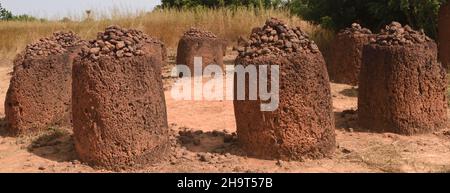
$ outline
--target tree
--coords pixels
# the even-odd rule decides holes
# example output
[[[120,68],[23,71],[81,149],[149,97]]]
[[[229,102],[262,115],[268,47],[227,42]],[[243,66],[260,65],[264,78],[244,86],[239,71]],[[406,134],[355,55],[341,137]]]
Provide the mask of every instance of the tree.
[[[440,5],[446,0],[292,0],[289,5],[293,13],[300,15],[305,19],[332,29],[338,30],[349,26],[352,22],[357,22],[375,31],[392,21],[397,21],[404,24],[408,24],[415,28],[423,28],[429,36],[436,37],[437,18]]]
[[[13,19],[13,14],[9,11],[2,7],[1,2],[0,4],[0,20],[9,20]]]
[[[20,15],[13,15],[12,12],[7,10],[0,5],[0,20],[8,20],[25,21],[34,21],[38,20],[38,19],[32,16],[24,14]]]

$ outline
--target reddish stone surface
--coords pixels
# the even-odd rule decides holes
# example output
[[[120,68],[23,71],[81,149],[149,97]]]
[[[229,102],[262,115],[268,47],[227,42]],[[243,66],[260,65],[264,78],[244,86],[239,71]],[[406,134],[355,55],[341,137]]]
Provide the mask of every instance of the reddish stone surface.
[[[346,30],[339,33],[336,38],[331,45],[331,51],[329,57],[329,61],[328,66],[329,74],[331,81],[338,83],[347,84],[357,86],[358,82],[359,74],[362,61],[363,46],[370,43],[371,33],[361,33],[358,31],[354,32],[352,31]]]
[[[293,54],[285,58],[280,58],[272,56],[265,56],[254,59],[238,59],[235,64],[251,65],[280,65],[280,102],[279,107],[276,111],[270,112],[262,112],[260,108],[261,100],[253,101],[247,100],[234,102],[238,139],[243,148],[249,155],[266,159],[299,160],[306,158],[310,158],[317,159],[329,156],[333,153],[335,146],[334,121],[332,110],[330,88],[328,76],[324,60],[320,53],[314,54]]]
[[[161,76],[161,53],[148,53],[156,47],[147,42],[140,47],[140,51],[126,57],[117,54],[120,50],[115,49],[108,53],[104,52],[99,56],[95,56],[95,44],[90,45],[90,51],[83,52],[82,57],[76,58],[73,69],[73,114],[74,138],[75,148],[81,160],[93,166],[114,170],[133,169],[140,168],[148,164],[155,163],[164,159],[169,148],[169,134],[165,101]],[[117,26],[112,31],[121,30]],[[111,41],[107,38],[101,41]]]
[[[383,46],[376,44],[366,45],[364,49],[363,66],[361,70],[358,104],[358,113],[360,126],[371,131],[380,132],[390,132],[407,135],[429,133],[444,128],[447,120],[447,102],[446,91],[447,83],[445,70],[437,60],[437,47],[435,43],[431,41],[403,46]]]
[[[43,130],[53,126],[71,126],[71,85],[72,81],[71,77],[73,60],[80,50],[81,41],[77,35],[70,32],[57,32],[51,37],[47,38],[43,38],[36,42],[27,46],[24,52],[18,54],[14,62],[14,68],[10,84],[5,101],[5,108],[6,120],[8,123],[8,131],[13,135],[29,135],[39,130]]]
[[[202,66],[203,68],[211,64],[223,66],[223,57],[226,50],[226,45],[223,40],[219,39],[214,35],[209,32],[209,33],[195,29],[195,36],[189,32],[194,29],[191,29],[185,33],[185,34],[180,40],[178,44],[176,62],[179,65],[183,64],[188,66],[191,70],[191,74],[193,74],[194,64],[194,57],[202,57]]]
[[[291,28],[282,21],[271,17],[262,28],[255,28],[252,32],[250,40],[245,40],[238,49],[239,55],[236,60],[236,65],[253,65],[257,66],[266,65],[279,65],[279,104],[278,109],[271,111],[261,111],[261,104],[268,101],[255,100],[249,100],[248,95],[249,85],[253,84],[258,87],[256,80],[249,80],[248,75],[245,84],[246,96],[245,100],[235,100],[234,103],[238,140],[244,150],[251,156],[266,159],[299,160],[306,158],[316,159],[331,156],[335,148],[334,118],[332,108],[329,79],[324,59],[317,46],[314,42],[308,39],[308,35],[299,28]],[[238,86],[237,78],[235,79],[235,94]],[[268,88],[272,88],[269,81]]]
[[[442,63],[444,67],[448,69],[450,65],[450,3],[449,5],[448,3],[440,7],[439,18],[438,28],[439,36],[439,58]]]
[[[9,130],[12,135],[22,135],[31,134],[36,131],[46,129],[51,126],[70,123],[71,82],[71,62],[68,54],[59,54],[50,56],[28,59],[23,60],[20,64],[15,65],[9,89],[6,96],[5,107],[6,120],[9,126]]]

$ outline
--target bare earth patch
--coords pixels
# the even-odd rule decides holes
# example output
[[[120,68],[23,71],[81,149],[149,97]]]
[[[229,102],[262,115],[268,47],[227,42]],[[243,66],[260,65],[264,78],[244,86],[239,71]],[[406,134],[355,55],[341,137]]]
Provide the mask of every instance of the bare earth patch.
[[[333,103],[333,109],[336,119],[337,148],[332,159],[312,160],[304,160],[300,162],[291,162],[272,160],[263,160],[246,157],[240,150],[235,141],[235,121],[232,101],[197,102],[193,101],[174,101],[170,96],[170,91],[165,91],[169,123],[172,130],[172,152],[168,159],[162,163],[149,166],[141,170],[131,172],[450,172],[450,131],[448,127],[444,130],[431,134],[408,137],[387,133],[381,134],[368,132],[357,127],[357,115],[355,111],[357,107],[356,88],[347,85],[337,84],[331,84]],[[78,161],[73,148],[71,128],[52,128],[38,136],[32,137],[13,138],[5,136],[3,127],[0,131],[0,172],[110,172],[102,170],[96,170]],[[3,101],[9,84],[9,74],[13,69],[4,65],[0,69],[0,117],[4,117]],[[224,60],[227,65],[235,55],[227,55]],[[169,84],[173,81],[165,75],[165,84]],[[170,72],[168,68],[164,68],[165,73]],[[174,58],[170,56],[172,64]]]

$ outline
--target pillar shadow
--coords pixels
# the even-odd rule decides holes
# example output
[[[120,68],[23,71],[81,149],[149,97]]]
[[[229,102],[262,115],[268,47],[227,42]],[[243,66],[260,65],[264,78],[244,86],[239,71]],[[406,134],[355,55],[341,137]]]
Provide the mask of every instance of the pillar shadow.
[[[348,97],[358,97],[358,88],[355,87],[351,87],[353,88],[345,89],[339,92],[341,94]]]
[[[72,132],[70,128],[51,128],[47,131],[36,133],[29,136],[25,136],[17,137],[7,131],[8,124],[3,116],[0,120],[0,137],[15,137],[19,139],[25,139],[25,141],[31,140],[25,144],[28,144],[26,148],[28,152],[32,153],[40,157],[54,161],[61,162],[72,161],[77,160],[72,137]]]
[[[347,131],[357,129],[355,128],[359,127],[358,122],[357,112],[354,110],[345,110],[341,112],[334,112],[335,121],[335,125],[336,129],[340,130],[344,130]]]
[[[360,126],[359,123],[357,110],[350,109],[340,112],[334,112],[335,120],[335,128],[338,130],[349,132],[372,133],[374,133],[374,132]]]
[[[27,151],[36,155],[43,158],[58,162],[63,162],[74,161],[78,159],[75,150],[72,136],[72,132],[67,128],[52,128],[32,140],[28,146]]]
[[[210,131],[204,132],[201,130],[196,130],[185,128],[181,128],[178,133],[177,137],[177,142],[180,146],[185,148],[189,151],[197,153],[202,153],[223,154],[229,154],[237,156],[246,156],[239,146],[237,140],[237,136],[235,132],[232,133],[224,131]]]

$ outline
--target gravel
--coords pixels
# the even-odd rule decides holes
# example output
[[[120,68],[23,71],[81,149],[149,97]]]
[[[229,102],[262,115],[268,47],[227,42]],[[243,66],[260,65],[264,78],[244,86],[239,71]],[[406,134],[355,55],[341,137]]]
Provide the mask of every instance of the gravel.
[[[67,50],[60,45],[54,38],[50,37],[40,38],[37,42],[35,42],[26,46],[25,51],[25,57],[28,58],[33,58],[39,56],[47,56],[51,55],[60,54],[66,52]]]
[[[413,30],[410,26],[407,25],[403,26],[399,23],[394,21],[383,29],[381,31],[376,37],[371,39],[371,44],[377,44],[385,46],[396,45],[409,45],[420,44],[425,42],[432,41],[432,39],[426,36],[423,30],[417,31]]]
[[[370,35],[372,34],[371,30],[370,30],[366,28],[361,27],[361,25],[357,23],[353,23],[351,26],[351,27],[346,28],[340,31],[339,34],[356,35],[360,35],[358,34],[365,35],[363,34]]]
[[[309,39],[309,35],[306,33],[299,27],[292,28],[290,27],[282,21],[275,18],[270,18],[272,19],[267,20],[263,27],[258,27],[253,29],[249,39],[248,40],[244,39],[240,39],[240,45],[237,49],[240,57],[253,58],[261,56],[270,55],[285,56],[291,53],[315,53],[319,52],[319,49],[315,42]]]
[[[25,58],[31,58],[39,56],[43,56],[43,57],[56,54],[60,54],[66,52],[67,48],[80,45],[83,42],[80,37],[71,31],[66,32],[62,31],[54,32],[53,35],[49,37],[44,37],[33,43],[27,45],[25,49]]]
[[[190,29],[185,32],[183,36],[185,37],[194,38],[217,38],[217,36],[213,33],[209,31],[203,30],[193,27],[190,28]]]
[[[119,27],[114,25],[106,28],[104,32],[98,32],[97,39],[89,41],[89,43],[83,48],[82,55],[84,57],[88,57],[93,60],[98,60],[99,57],[103,56],[119,58],[127,57],[140,56],[146,54],[142,49],[144,45],[150,43],[154,43],[163,45],[162,42],[149,36],[145,34],[141,31],[133,29],[127,29]]]
[[[62,47],[67,48],[71,47],[78,46],[84,42],[81,39],[78,35],[71,31],[66,31],[68,32],[62,31],[56,31],[58,32],[54,32],[53,35],[54,38]]]

